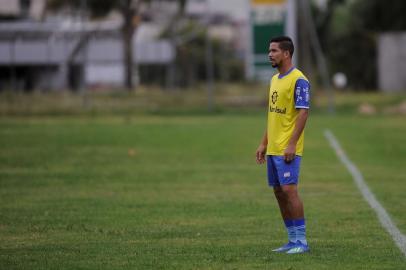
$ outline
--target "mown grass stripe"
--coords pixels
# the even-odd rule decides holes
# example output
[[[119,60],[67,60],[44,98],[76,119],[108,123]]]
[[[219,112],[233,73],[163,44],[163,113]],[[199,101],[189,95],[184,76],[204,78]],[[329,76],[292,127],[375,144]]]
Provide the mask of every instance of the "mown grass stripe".
[[[340,160],[346,167],[352,176],[357,186],[364,198],[376,213],[382,225],[392,237],[396,244],[406,257],[406,236],[401,233],[400,231],[392,221],[389,215],[383,206],[379,202],[374,195],[370,190],[363,177],[361,173],[355,165],[349,159],[333,134],[330,130],[325,130],[324,134],[333,149],[334,149],[337,156]]]

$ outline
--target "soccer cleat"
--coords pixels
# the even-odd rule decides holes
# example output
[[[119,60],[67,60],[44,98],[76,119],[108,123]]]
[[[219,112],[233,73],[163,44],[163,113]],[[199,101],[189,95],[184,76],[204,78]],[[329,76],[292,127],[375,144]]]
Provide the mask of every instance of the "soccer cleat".
[[[288,254],[299,254],[304,253],[310,251],[309,246],[304,244],[299,241],[297,241],[297,243],[290,249],[285,253]]]
[[[289,250],[296,246],[297,245],[293,242],[291,242],[289,241],[288,243],[283,246],[276,249],[271,250],[274,252],[284,252]]]

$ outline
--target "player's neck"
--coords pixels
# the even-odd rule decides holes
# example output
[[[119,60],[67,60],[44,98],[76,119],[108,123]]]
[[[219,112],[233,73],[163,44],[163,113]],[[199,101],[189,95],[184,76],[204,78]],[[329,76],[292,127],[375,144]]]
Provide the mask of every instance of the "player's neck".
[[[286,73],[293,68],[293,66],[292,62],[290,62],[285,64],[284,64],[279,67],[278,66],[278,70],[280,74],[284,74]]]

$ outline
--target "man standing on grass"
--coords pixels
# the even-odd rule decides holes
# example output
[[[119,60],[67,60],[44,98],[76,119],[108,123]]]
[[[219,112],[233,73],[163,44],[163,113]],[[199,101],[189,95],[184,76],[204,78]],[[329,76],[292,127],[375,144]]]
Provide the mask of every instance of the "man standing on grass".
[[[292,59],[294,48],[293,41],[288,37],[282,36],[271,39],[268,56],[272,66],[278,69],[279,73],[273,76],[270,85],[267,129],[256,152],[256,160],[259,165],[267,162],[268,184],[273,187],[274,193],[279,205],[280,211],[286,227],[288,236],[288,243],[279,248],[272,250],[276,252],[285,252],[289,254],[303,253],[309,251],[305,233],[306,232],[303,205],[299,197],[297,188],[301,158],[303,151],[304,136],[303,132],[308,115],[310,96],[310,85],[305,76],[293,66]]]

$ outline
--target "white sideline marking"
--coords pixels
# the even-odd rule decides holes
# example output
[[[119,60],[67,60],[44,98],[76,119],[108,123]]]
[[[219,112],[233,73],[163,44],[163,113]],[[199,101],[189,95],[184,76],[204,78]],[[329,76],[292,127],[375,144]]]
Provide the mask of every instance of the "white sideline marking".
[[[406,257],[406,236],[402,234],[393,222],[386,211],[383,207],[378,201],[365,182],[361,173],[353,163],[351,162],[330,130],[325,130],[324,134],[333,149],[335,150],[336,154],[342,163],[346,166],[348,170],[351,174],[358,188],[362,194],[364,198],[369,204],[376,213],[382,225],[392,237],[396,244]]]

